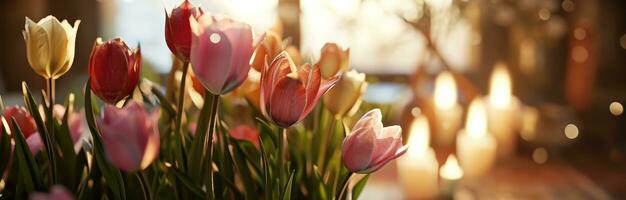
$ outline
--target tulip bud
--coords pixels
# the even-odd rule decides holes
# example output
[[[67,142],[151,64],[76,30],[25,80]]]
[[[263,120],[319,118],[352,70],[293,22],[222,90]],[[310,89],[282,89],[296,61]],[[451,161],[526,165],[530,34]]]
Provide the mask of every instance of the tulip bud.
[[[204,14],[201,8],[195,7],[187,0],[185,0],[183,3],[169,12],[170,13],[166,12],[165,31],[165,36],[166,42],[168,47],[174,55],[181,60],[185,62],[189,62],[189,57],[191,45],[191,31],[189,19],[192,16],[196,18]]]
[[[289,127],[305,118],[310,112],[320,97],[337,82],[338,77],[334,77],[328,80],[322,81],[320,71],[317,65],[313,66],[307,64],[297,67],[287,53],[283,51],[268,65],[267,63],[261,75],[260,107],[263,114],[268,118],[278,125],[284,128]]]
[[[74,198],[70,192],[64,187],[60,185],[55,185],[51,187],[50,192],[49,194],[37,192],[30,195],[30,200],[73,200]]]
[[[102,118],[97,120],[101,132],[107,158],[113,165],[127,172],[134,172],[138,170],[142,170],[149,166],[158,155],[160,143],[158,128],[158,120],[159,112],[148,113],[141,105],[131,100],[124,108],[119,109],[115,106],[107,105],[104,110]]]
[[[50,15],[35,23],[30,18],[26,17],[25,27],[22,33],[26,43],[27,57],[29,64],[34,71],[41,76],[47,79],[56,79],[67,72],[70,68],[74,59],[76,33],[81,20],[76,20],[73,28],[65,19],[60,23],[56,17]]]
[[[344,50],[340,49],[338,45],[334,43],[326,43],[321,50],[321,56],[318,63],[321,69],[322,78],[327,79],[334,76],[340,72],[348,70],[349,64],[349,49]]]
[[[218,20],[208,15],[203,15],[197,19],[190,17],[190,22],[192,33],[192,42],[190,56],[190,61],[194,72],[199,81],[212,93],[218,95],[224,94],[233,90],[237,87],[245,80],[250,68],[250,61],[254,48],[251,28],[249,25],[226,18]]]
[[[25,138],[31,152],[34,155],[42,149],[43,143],[39,134],[37,130],[36,124],[34,118],[30,114],[24,107],[18,106],[12,106],[5,109],[2,115],[9,124],[9,129],[12,134],[15,132],[10,122],[13,117],[16,120],[17,124]],[[4,128],[0,129],[0,133],[4,132]]]
[[[384,127],[381,121],[382,117],[379,109],[374,109],[365,114],[355,125],[350,134],[347,135],[342,144],[342,160],[345,166],[349,171],[357,173],[366,174],[371,173],[376,171],[390,161],[402,155],[406,152],[408,146],[403,146],[402,142],[401,127],[397,126],[392,126]]]
[[[265,37],[256,49],[254,53],[254,57],[251,65],[256,71],[261,71],[264,66],[266,57],[271,60],[279,54],[283,50],[283,46],[281,38],[278,34],[271,31],[267,31]]]
[[[106,102],[110,104],[114,104],[132,94],[133,91],[138,82],[141,64],[141,55],[139,46],[132,52],[121,38],[116,38],[103,43],[101,38],[97,38],[92,50],[89,61],[89,74],[91,81],[91,90],[98,96]]]
[[[349,117],[353,115],[358,109],[362,101],[362,97],[365,90],[367,86],[367,82],[365,82],[365,74],[357,72],[355,69],[350,71],[342,74],[340,79],[335,85],[324,97],[324,104],[329,111],[338,118],[346,116]]]
[[[258,139],[259,135],[258,130],[252,127],[245,125],[241,125],[229,131],[229,135],[233,138],[239,140],[246,140],[251,142],[254,146],[258,148],[259,147],[259,143]]]

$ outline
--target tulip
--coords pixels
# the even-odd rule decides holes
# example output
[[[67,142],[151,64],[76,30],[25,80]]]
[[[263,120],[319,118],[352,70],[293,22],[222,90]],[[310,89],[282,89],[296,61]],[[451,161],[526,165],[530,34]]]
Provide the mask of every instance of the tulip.
[[[10,132],[13,134],[15,130],[14,131],[11,121],[13,117],[17,123],[17,124],[25,138],[30,150],[33,155],[37,154],[43,147],[43,143],[37,129],[36,124],[34,118],[30,114],[24,107],[18,106],[12,106],[6,108],[3,113],[2,116],[7,120]],[[0,133],[4,132],[4,128],[0,129]]]
[[[308,64],[297,67],[287,53],[283,51],[268,65],[267,63],[261,75],[260,107],[263,114],[268,118],[281,127],[286,128],[304,119],[310,112],[319,98],[338,81],[338,77],[334,77],[328,80],[321,81],[320,69],[316,66],[312,66]]]
[[[349,66],[349,49],[344,50],[340,49],[338,45],[334,43],[326,43],[321,50],[321,56],[318,62],[321,69],[322,77],[326,79],[330,78],[342,71],[346,71]]]
[[[271,31],[267,31],[265,37],[256,49],[254,53],[254,57],[252,61],[251,66],[257,71],[261,71],[264,66],[266,57],[271,60],[277,56],[284,49],[282,41],[280,37],[277,33]]]
[[[354,126],[353,130],[345,138],[342,145],[342,160],[346,168],[352,172],[364,174],[375,172],[390,161],[400,156],[406,152],[408,146],[403,146],[402,142],[401,127],[397,126],[393,126],[383,127],[381,120],[381,113],[379,109],[374,109],[365,114]]]
[[[324,97],[324,104],[328,110],[338,118],[346,116],[348,117],[353,115],[358,109],[362,101],[362,97],[365,90],[367,86],[367,82],[365,82],[365,74],[357,72],[355,69],[350,71],[342,74],[340,79],[337,83]]]
[[[203,15],[197,19],[190,17],[190,22],[192,33],[192,40],[190,56],[190,61],[194,72],[199,81],[212,93],[216,95],[224,94],[231,91],[237,87],[246,79],[250,66],[250,62],[254,49],[251,27],[249,25],[226,18],[218,20],[208,15]]]
[[[254,128],[247,125],[241,125],[229,131],[229,135],[233,138],[234,138],[238,140],[246,140],[252,143],[255,147],[259,148],[259,142],[258,140],[259,134],[258,130]]]
[[[132,94],[133,91],[138,82],[141,64],[141,55],[139,46],[132,52],[121,38],[116,38],[103,43],[100,37],[95,42],[92,50],[89,62],[89,74],[91,81],[91,90],[106,102],[110,104],[114,104]]]
[[[133,172],[144,169],[150,165],[154,159],[158,156],[160,143],[158,128],[158,120],[159,112],[148,113],[141,105],[131,100],[125,107],[120,109],[111,105],[106,105],[102,118],[98,120],[107,158],[113,165],[127,172]]]
[[[37,192],[30,195],[30,200],[73,200],[74,198],[70,192],[64,187],[59,185],[55,185],[51,187],[50,192],[49,194],[48,194]]]
[[[192,16],[197,17],[203,15],[202,9],[198,7],[194,7],[188,0],[185,0],[183,3],[169,12],[170,13],[166,12],[165,29],[165,36],[166,42],[168,47],[174,55],[181,60],[185,62],[189,62],[189,57],[191,46],[191,31],[189,18]]]
[[[25,28],[22,33],[26,43],[27,57],[29,64],[34,71],[41,76],[47,79],[56,79],[67,72],[73,63],[75,51],[75,39],[80,20],[76,20],[73,28],[65,19],[61,22],[54,16],[49,15],[36,23],[26,16]]]
[[[68,112],[68,127],[70,132],[70,136],[74,144],[75,152],[78,152],[82,146],[80,140],[86,127],[86,125],[83,116],[84,116],[84,112]],[[53,107],[53,117],[58,121],[56,122],[62,123],[61,119],[62,120],[67,109],[62,105],[56,103]],[[39,111],[43,119],[46,120],[46,116],[45,113],[44,108],[41,104],[39,107]]]

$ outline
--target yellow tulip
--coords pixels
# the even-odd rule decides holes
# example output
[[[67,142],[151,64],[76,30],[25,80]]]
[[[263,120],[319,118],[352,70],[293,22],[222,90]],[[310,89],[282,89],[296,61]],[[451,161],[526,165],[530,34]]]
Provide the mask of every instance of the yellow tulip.
[[[349,64],[349,49],[343,50],[335,43],[326,43],[321,50],[321,56],[318,62],[321,72],[323,78],[328,79],[343,71],[348,70]]]
[[[65,19],[61,22],[54,16],[49,15],[36,23],[26,16],[25,27],[23,31],[23,36],[25,40],[28,61],[32,69],[38,74],[47,79],[56,79],[68,71],[73,63],[74,56],[76,33],[81,20],[76,20],[73,28]]]
[[[337,118],[345,117],[349,117],[355,114],[359,107],[362,101],[362,97],[365,90],[367,86],[367,82],[365,80],[365,73],[360,73],[355,70],[350,71],[342,74],[340,79],[334,87],[325,94],[324,99],[324,104],[329,111]]]

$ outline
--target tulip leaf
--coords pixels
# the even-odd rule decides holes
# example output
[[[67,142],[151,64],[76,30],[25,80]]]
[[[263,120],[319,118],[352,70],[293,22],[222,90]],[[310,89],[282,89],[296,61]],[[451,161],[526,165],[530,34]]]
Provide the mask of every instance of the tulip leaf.
[[[209,92],[206,92],[204,104],[201,110],[198,120],[198,126],[196,130],[195,135],[192,141],[190,149],[188,154],[190,158],[194,159],[188,159],[189,164],[187,165],[189,168],[188,173],[195,183],[202,183],[202,177],[203,166],[205,162],[208,150],[206,146],[213,142],[207,139],[207,131],[211,125],[211,133],[214,126],[209,122],[214,120],[212,119],[215,117],[210,115],[214,112],[212,107],[218,97],[217,97]]]
[[[15,119],[11,119],[11,123],[13,127],[14,133],[12,133],[15,141],[15,159],[19,173],[20,180],[24,187],[26,192],[39,191],[45,191],[46,187],[43,182],[43,178],[41,176],[39,167],[35,160],[21,131]],[[4,126],[4,132],[9,132],[10,130],[6,127],[9,124],[2,117]]]
[[[276,145],[278,144],[278,137],[274,134],[273,133],[275,132],[270,124],[262,119],[257,117],[256,120],[257,121],[262,125],[261,127],[267,131],[264,131],[268,133],[270,134],[265,134],[270,136],[272,142]],[[263,131],[259,131],[262,132],[264,132]]]
[[[263,172],[264,185],[264,189],[266,197],[266,199],[272,199],[271,197],[272,192],[271,194],[272,189],[270,181],[271,180],[270,167],[267,154],[261,137],[259,135],[259,140],[261,155],[262,160],[261,158],[264,174]]]
[[[179,181],[196,196],[203,199],[205,198],[205,193],[198,185],[198,184],[193,183],[191,179],[185,175],[179,170],[173,167],[168,167],[168,172],[169,172],[174,175],[175,178]]]
[[[292,187],[293,183],[294,176],[295,174],[295,170],[292,170],[290,177],[283,190],[284,192],[284,193],[282,197],[283,200],[290,200],[291,198],[291,193],[293,189]]]
[[[121,172],[116,168],[108,164],[105,158],[104,151],[103,142],[96,123],[93,111],[93,105],[91,96],[90,83],[90,79],[88,79],[87,84],[85,88],[85,111],[86,117],[88,124],[93,140],[93,148],[95,161],[97,165],[102,173],[113,193],[116,199],[126,200],[125,188],[123,178]]]
[[[358,199],[358,198],[363,190],[366,184],[368,179],[370,176],[370,174],[369,174],[365,176],[356,183],[352,190],[352,199]]]
[[[50,169],[50,174],[52,179],[55,184],[57,180],[56,173],[57,175],[56,157],[54,151],[54,146],[53,139],[48,132],[39,112],[38,105],[35,101],[26,83],[22,81],[22,90],[25,103],[31,115],[34,119],[39,133],[41,137],[45,147],[48,156],[48,160],[50,164],[51,168]]]
[[[11,137],[7,132],[7,131],[2,130],[0,134],[0,172],[5,172],[7,167],[8,166],[11,154]]]
[[[176,110],[175,112],[174,104],[171,103],[159,89],[153,86],[151,90],[154,95],[159,99],[159,103],[161,107],[162,108],[167,112],[170,118],[174,116],[175,116]]]
[[[247,158],[246,154],[242,153],[244,152],[239,143],[243,141],[238,141],[233,144],[235,150],[233,153],[233,158],[236,164],[237,169],[239,177],[240,177],[244,187],[246,199],[257,199],[259,198],[256,194],[254,183],[250,170],[248,163],[245,158]],[[259,175],[262,172],[257,171]],[[256,167],[252,167],[253,169]],[[259,169],[254,169],[257,170]]]
[[[71,108],[73,103],[73,94],[70,94],[69,98],[66,99],[65,104],[65,112],[63,116],[62,123],[60,126],[55,119],[55,127],[59,130],[55,132],[55,138],[59,146],[61,153],[59,156],[60,160],[59,164],[64,173],[63,173],[61,178],[65,184],[71,187],[74,187],[78,180],[76,176],[75,170],[76,154],[74,147],[74,143],[71,134],[68,121],[70,113],[72,114]]]

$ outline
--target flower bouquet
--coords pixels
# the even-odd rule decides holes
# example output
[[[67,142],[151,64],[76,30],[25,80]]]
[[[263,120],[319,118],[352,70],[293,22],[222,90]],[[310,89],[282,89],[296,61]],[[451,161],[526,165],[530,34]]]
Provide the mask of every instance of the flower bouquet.
[[[70,69],[74,56],[74,43],[80,20],[71,25],[65,20],[60,23],[53,15],[36,22],[27,18],[23,34],[26,42],[28,62],[34,70],[48,82],[47,87],[39,99],[23,82],[24,106],[2,106],[0,145],[0,198],[17,199],[302,199],[357,199],[367,180],[367,175],[348,188],[353,173],[370,174],[406,151],[399,126],[383,127],[381,110],[373,109],[358,119],[352,118],[360,109],[362,95],[367,85],[364,74],[348,69],[349,52],[332,43],[325,45],[321,51],[321,58],[314,64],[303,64],[298,51],[271,31],[255,39],[249,25],[224,17],[213,16],[185,1],[181,5],[166,14],[165,33],[167,45],[181,64],[173,69],[166,87],[140,77],[141,61],[141,48],[130,49],[121,37],[109,40],[96,39],[89,60],[89,78],[85,84],[84,94],[65,96],[63,105],[55,103],[55,80]],[[74,108],[76,99],[84,104],[84,109]]]

